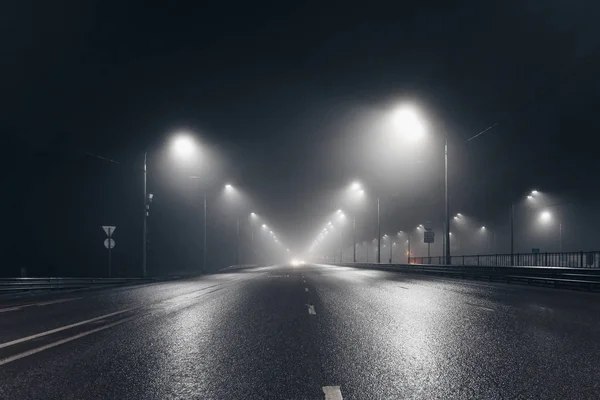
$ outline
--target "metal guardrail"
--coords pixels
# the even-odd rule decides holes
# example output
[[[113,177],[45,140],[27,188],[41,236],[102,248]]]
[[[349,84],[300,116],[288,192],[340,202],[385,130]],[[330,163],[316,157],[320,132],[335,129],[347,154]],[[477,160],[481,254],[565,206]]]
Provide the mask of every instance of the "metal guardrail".
[[[585,252],[581,251],[580,252],[538,253],[496,254],[451,256],[451,264],[477,266],[538,266],[561,267],[584,268],[600,268],[600,251],[591,251]],[[414,264],[442,265],[446,263],[444,256],[433,256],[431,257],[409,257],[409,263]]]
[[[508,267],[502,266],[443,265],[407,264],[375,264],[347,263],[345,264],[334,264],[354,267],[380,269],[393,271],[434,275],[468,279],[482,279],[505,282],[517,282],[557,287],[577,288],[591,290],[600,290],[600,269],[596,268],[541,267],[531,266]]]
[[[77,278],[55,277],[47,277],[45,278],[0,278],[0,294],[7,294],[27,292],[31,292],[52,291],[81,289],[95,287],[106,287],[153,282],[157,280],[153,278]]]
[[[239,264],[237,265],[233,265],[220,269],[219,272],[226,272],[230,270],[244,269],[249,268],[253,268],[259,266],[256,264]]]

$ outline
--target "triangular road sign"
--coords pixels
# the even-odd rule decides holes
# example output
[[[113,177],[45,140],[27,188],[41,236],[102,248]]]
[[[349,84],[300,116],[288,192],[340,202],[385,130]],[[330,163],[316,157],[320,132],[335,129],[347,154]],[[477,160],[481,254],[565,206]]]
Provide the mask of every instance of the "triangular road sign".
[[[106,235],[110,237],[114,232],[114,231],[116,228],[116,226],[102,226],[103,230],[105,231]]]

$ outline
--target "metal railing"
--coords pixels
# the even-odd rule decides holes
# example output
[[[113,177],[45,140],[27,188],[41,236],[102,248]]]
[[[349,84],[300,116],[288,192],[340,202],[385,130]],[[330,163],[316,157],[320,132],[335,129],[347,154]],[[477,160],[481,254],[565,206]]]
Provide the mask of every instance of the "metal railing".
[[[600,268],[600,251],[594,251],[584,252],[543,253],[533,253],[503,254],[469,255],[451,256],[451,264],[474,266],[536,266],[559,267],[586,268]],[[443,256],[434,256],[430,257],[409,257],[409,264],[422,264],[441,265],[445,264],[445,260]]]
[[[333,265],[339,265],[360,268],[378,269],[403,273],[410,273],[426,275],[433,275],[464,279],[482,279],[491,281],[522,283],[558,287],[584,289],[596,291],[600,289],[600,269],[596,268],[551,267],[533,266],[501,266],[449,265],[403,264],[375,264],[353,263],[341,263]]]
[[[45,277],[43,278],[0,278],[0,294],[7,294],[29,292],[35,292],[68,290],[72,290],[96,287],[107,287],[154,282],[156,279],[148,278],[78,278],[56,277]]]

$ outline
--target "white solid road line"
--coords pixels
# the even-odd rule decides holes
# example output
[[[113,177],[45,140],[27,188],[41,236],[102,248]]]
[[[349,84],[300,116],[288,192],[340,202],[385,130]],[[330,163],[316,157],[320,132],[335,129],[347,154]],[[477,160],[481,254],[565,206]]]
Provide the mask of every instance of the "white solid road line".
[[[324,386],[322,389],[325,395],[325,400],[343,400],[340,388],[340,386]]]
[[[112,323],[107,325],[83,332],[78,334],[43,346],[29,350],[25,352],[17,354],[13,356],[0,360],[0,366],[40,352],[57,346],[77,339],[91,334],[100,331],[104,330],[109,328],[123,323],[135,317],[136,316],[132,316]]]
[[[38,306],[42,306],[60,303],[76,300],[80,299],[82,297],[77,297],[79,298],[69,298],[54,300],[50,301],[42,302],[31,304],[33,307],[33,305]]]
[[[22,308],[21,306],[17,307],[5,308],[0,309],[0,313],[12,311],[18,310]]]
[[[316,315],[316,313],[314,305],[307,304],[308,309],[308,313],[311,315]]]
[[[68,298],[42,302],[37,303],[33,303],[21,304],[13,307],[1,308],[0,309],[0,313],[19,310],[24,308],[36,306],[42,306],[60,303],[79,299],[82,297],[77,297],[79,298]]]
[[[43,332],[22,338],[18,339],[8,342],[0,344],[0,349],[14,345],[20,343],[34,339],[48,335],[68,329],[89,323],[95,321],[106,318],[133,310],[140,307],[131,308],[104,315],[72,324],[51,330]]]
[[[492,308],[487,307],[480,305],[468,302],[465,302],[465,304],[468,304],[483,310],[490,312],[495,312],[496,310]]]

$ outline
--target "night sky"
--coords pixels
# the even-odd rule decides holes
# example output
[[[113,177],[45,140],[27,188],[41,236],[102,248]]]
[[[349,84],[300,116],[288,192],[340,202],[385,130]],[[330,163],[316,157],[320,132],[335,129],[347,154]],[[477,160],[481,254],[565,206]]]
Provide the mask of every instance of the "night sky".
[[[599,2],[536,1],[466,2],[454,6],[444,2],[230,2],[22,1],[2,4],[2,128],[5,184],[5,220],[11,229],[8,247],[13,255],[1,274],[14,275],[22,265],[39,274],[98,274],[105,265],[102,224],[117,224],[115,254],[124,272],[134,274],[141,257],[141,162],[144,151],[149,153],[149,190],[157,196],[150,219],[151,267],[155,273],[195,268],[201,256],[201,186],[211,191],[214,266],[231,263],[232,219],[219,201],[218,187],[227,181],[241,188],[253,204],[247,207],[265,216],[287,244],[300,251],[306,248],[329,212],[339,207],[333,194],[358,177],[371,195],[381,195],[385,218],[381,229],[392,232],[432,219],[439,227],[443,217],[443,136],[448,132],[450,153],[451,212],[463,212],[504,230],[511,202],[535,188],[570,202],[572,219],[564,224],[570,235],[569,251],[598,249],[598,212],[576,210],[593,210],[599,191],[596,181],[600,153],[597,118],[600,62]],[[211,155],[202,165],[206,182],[186,182],[161,156],[170,133],[181,129],[193,132]],[[380,131],[383,114],[404,100],[420,106],[428,120],[428,145],[417,150],[395,142]],[[372,206],[360,224],[360,240],[373,239]],[[465,141],[493,124],[494,128],[469,143]]]

